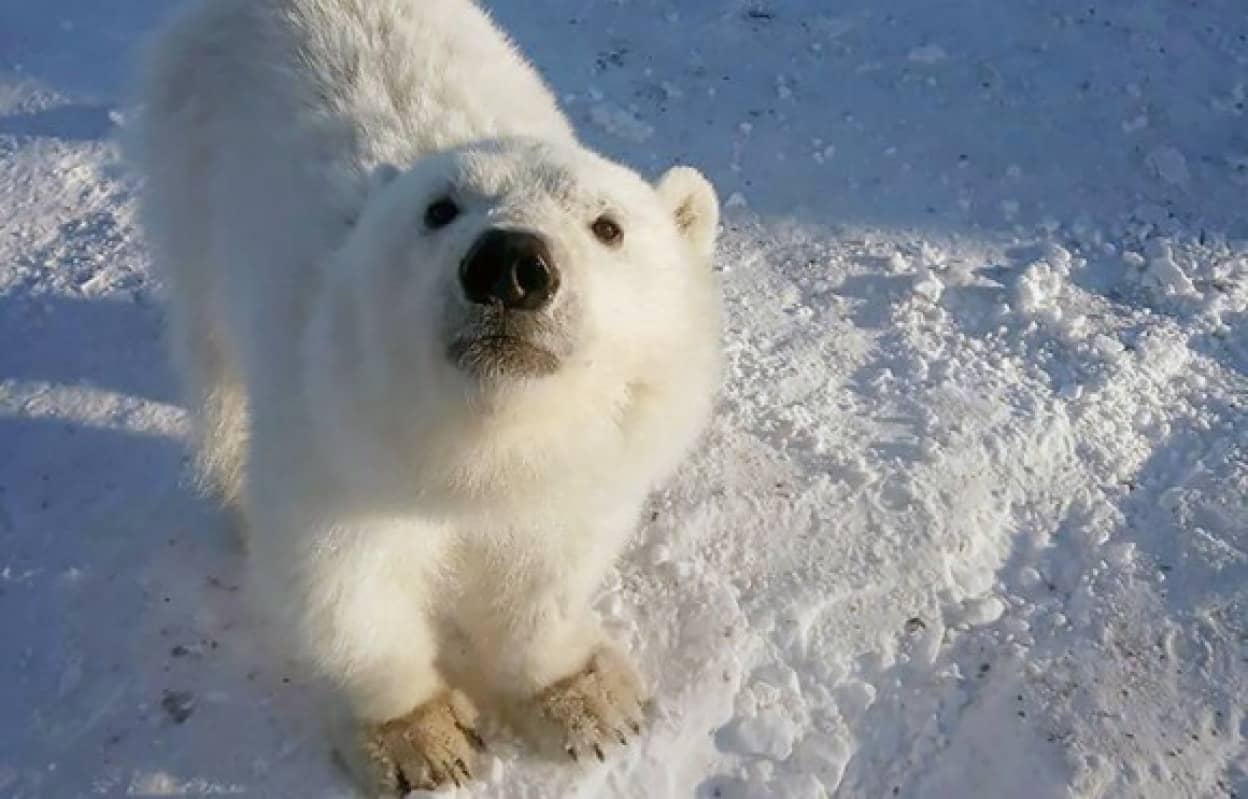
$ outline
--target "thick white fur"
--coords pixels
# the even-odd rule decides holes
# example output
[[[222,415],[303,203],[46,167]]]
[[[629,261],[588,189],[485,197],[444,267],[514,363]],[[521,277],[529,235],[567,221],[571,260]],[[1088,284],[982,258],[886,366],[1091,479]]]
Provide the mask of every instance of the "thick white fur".
[[[578,670],[604,639],[588,608],[588,596],[631,529],[646,492],[674,466],[708,416],[717,373],[718,295],[709,264],[718,214],[713,190],[694,170],[675,168],[655,186],[583,148],[537,74],[470,0],[212,0],[181,14],[156,40],[145,69],[134,154],[146,176],[145,219],[167,287],[174,353],[193,413],[200,461],[209,479],[246,518],[255,580],[309,662],[338,686],[359,720],[375,723],[403,715],[446,687],[436,661],[447,629],[465,635],[499,691],[526,696]],[[458,302],[455,270],[472,240],[493,225],[538,231],[549,240],[565,280],[551,312],[568,296],[564,327],[572,346],[557,372],[538,378],[473,378],[445,358],[443,319]],[[464,213],[443,231],[428,231],[423,222],[425,206],[448,191],[460,199]],[[593,219],[609,212],[625,231],[621,246],[607,248],[589,232]]]

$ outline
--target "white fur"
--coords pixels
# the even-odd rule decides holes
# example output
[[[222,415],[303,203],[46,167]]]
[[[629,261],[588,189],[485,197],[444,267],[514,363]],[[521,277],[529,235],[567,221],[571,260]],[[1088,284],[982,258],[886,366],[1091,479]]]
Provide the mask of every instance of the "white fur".
[[[438,656],[448,630],[466,636],[498,691],[527,696],[579,669],[604,638],[588,609],[587,598],[632,528],[646,492],[674,466],[706,420],[717,376],[718,296],[709,264],[718,214],[713,190],[695,171],[675,169],[656,187],[582,147],[538,75],[469,0],[213,0],[184,12],[157,38],[145,71],[134,154],[146,176],[145,219],[168,290],[172,346],[193,413],[200,461],[208,479],[247,519],[254,577],[308,662],[337,685],[359,719],[374,722],[401,716],[446,687]],[[457,266],[476,235],[495,225],[538,231],[549,240],[565,281],[555,302],[577,302],[564,324],[572,347],[556,373],[536,378],[474,378],[458,370],[444,355],[442,319],[455,302]],[[462,216],[442,231],[425,229],[424,208],[448,190],[462,201]],[[625,239],[614,249],[594,239],[589,225],[603,211],[619,220]]]

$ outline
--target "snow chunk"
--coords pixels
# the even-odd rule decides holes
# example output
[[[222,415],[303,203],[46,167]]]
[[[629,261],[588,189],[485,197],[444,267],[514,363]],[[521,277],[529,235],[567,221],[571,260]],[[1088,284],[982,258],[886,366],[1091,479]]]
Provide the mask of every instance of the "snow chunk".
[[[1167,145],[1153,149],[1146,157],[1146,162],[1150,169],[1163,181],[1168,184],[1181,187],[1186,186],[1190,180],[1190,173],[1185,156],[1175,147]]]
[[[1066,269],[1071,265],[1073,260],[1070,251],[1058,244],[1050,242],[1044,245],[1044,257],[1046,261],[1060,268]]]
[[[940,248],[929,242],[923,242],[920,247],[919,252],[919,260],[921,264],[929,268],[942,268],[946,262],[947,256]]]
[[[796,725],[773,710],[768,710],[753,718],[745,719],[738,718],[722,728],[716,737],[717,743],[722,750],[765,757],[777,760],[787,759],[791,753],[797,734]]]
[[[1166,294],[1177,296],[1196,296],[1198,293],[1193,283],[1174,258],[1171,245],[1164,241],[1152,241],[1149,246],[1149,255],[1147,277]]]
[[[643,121],[633,113],[623,108],[607,103],[600,103],[590,108],[590,118],[593,123],[608,133],[638,143],[644,142],[652,136],[654,131],[653,127]]]
[[[1131,565],[1135,557],[1135,544],[1132,542],[1123,542],[1107,547],[1104,554],[1106,562],[1110,565],[1116,568],[1122,569]]]
[[[935,274],[929,272],[914,284],[913,289],[914,293],[925,298],[932,303],[938,303],[943,292],[944,284]]]
[[[1015,311],[1025,318],[1035,319],[1050,325],[1059,325],[1063,316],[1059,301],[1064,291],[1064,284],[1069,270],[1062,265],[1043,260],[1032,263],[1022,274],[1015,289]]]
[[[1001,617],[1006,607],[1000,598],[993,596],[989,596],[968,600],[964,604],[960,622],[972,626],[980,626],[992,623]]]
[[[843,718],[850,722],[857,720],[874,704],[877,695],[877,691],[874,685],[857,680],[849,680],[836,688],[833,693],[836,701],[837,708]]]

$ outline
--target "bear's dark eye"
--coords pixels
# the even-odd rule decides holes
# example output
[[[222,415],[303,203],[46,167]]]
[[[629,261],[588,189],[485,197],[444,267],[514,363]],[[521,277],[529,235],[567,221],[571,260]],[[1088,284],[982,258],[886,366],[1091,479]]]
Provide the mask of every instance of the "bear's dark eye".
[[[429,205],[425,213],[425,223],[431,229],[439,229],[451,223],[459,214],[460,208],[450,198],[440,198]]]
[[[591,229],[597,239],[603,243],[612,246],[618,245],[622,239],[623,232],[619,225],[613,220],[606,216],[601,216],[592,223]]]

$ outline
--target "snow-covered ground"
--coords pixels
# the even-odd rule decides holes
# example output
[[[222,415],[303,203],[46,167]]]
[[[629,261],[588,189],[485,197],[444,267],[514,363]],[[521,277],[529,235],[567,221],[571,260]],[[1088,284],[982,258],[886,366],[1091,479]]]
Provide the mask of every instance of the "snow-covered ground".
[[[556,86],[590,143],[653,174],[674,160],[694,163],[715,179],[727,208],[721,255],[730,314],[728,379],[712,432],[679,477],[653,501],[635,542],[599,598],[603,618],[638,657],[659,698],[649,734],[601,766],[542,762],[498,729],[487,779],[462,794],[485,797],[1248,797],[1248,16],[1241,0],[966,0],[960,1],[498,0],[490,6]],[[298,681],[266,655],[237,588],[242,564],[225,517],[186,488],[180,412],[160,348],[157,294],[134,223],[133,181],[118,166],[114,139],[126,66],[136,42],[173,4],[154,0],[4,0],[0,23],[0,796],[222,794],[347,796]]]

